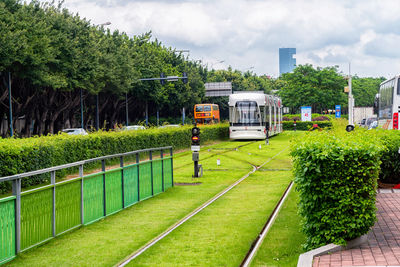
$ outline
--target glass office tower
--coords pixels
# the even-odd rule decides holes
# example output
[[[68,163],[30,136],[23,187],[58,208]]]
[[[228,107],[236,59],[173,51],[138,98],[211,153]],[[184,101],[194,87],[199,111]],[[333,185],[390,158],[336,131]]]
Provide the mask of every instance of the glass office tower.
[[[296,66],[296,58],[294,58],[294,56],[296,53],[296,48],[279,48],[279,70],[280,76],[284,73],[292,72],[293,70]]]

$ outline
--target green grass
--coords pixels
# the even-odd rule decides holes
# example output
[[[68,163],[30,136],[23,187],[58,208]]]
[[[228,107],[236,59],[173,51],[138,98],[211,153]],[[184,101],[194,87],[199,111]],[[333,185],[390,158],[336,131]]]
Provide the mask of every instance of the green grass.
[[[289,135],[284,134],[271,139],[271,145],[263,147],[262,151],[249,155],[247,151],[236,151],[241,156],[233,157],[234,150],[223,154],[221,150],[216,151],[203,149],[200,153],[200,162],[205,169],[203,178],[192,178],[193,168],[190,151],[175,155],[174,167],[179,166],[174,172],[175,182],[201,182],[201,186],[177,186],[165,192],[93,224],[78,229],[54,239],[38,247],[19,254],[15,260],[11,262],[6,266],[28,265],[35,266],[90,266],[94,265],[109,266],[115,264],[142,246],[200,205],[244,175],[253,168],[246,162],[259,163],[262,156],[265,162],[279,151],[288,146]],[[267,178],[269,171],[263,171],[247,179],[227,197],[217,203],[210,211],[206,210],[193,218],[196,227],[187,229],[187,236],[196,236],[203,245],[186,255],[194,257],[197,250],[205,249],[202,253],[209,254],[211,248],[207,248],[210,236],[201,237],[201,233],[207,233],[207,226],[217,226],[228,218],[230,213],[235,213],[235,221],[226,223],[237,225],[244,223],[243,228],[237,229],[234,236],[228,238],[229,247],[233,249],[238,245],[238,251],[243,251],[247,249],[267,217],[267,213],[271,210],[290,179],[289,172],[271,172],[276,179]],[[257,214],[254,223],[247,223],[240,214]],[[226,142],[209,147],[237,147],[236,142]],[[235,235],[243,237],[244,242],[239,245],[235,243]],[[221,158],[221,166],[216,166],[216,158]],[[258,149],[258,144],[264,142],[259,142],[249,145]],[[206,220],[207,224],[198,223],[202,218]],[[170,259],[166,258],[162,263],[168,263]],[[216,248],[228,243],[220,243]],[[190,265],[198,264],[193,260]],[[216,266],[221,261],[216,260]],[[219,235],[217,230],[214,235]],[[232,210],[226,208],[231,206]]]
[[[257,172],[227,194],[187,222],[153,247],[133,261],[129,266],[239,266],[246,253],[282,194],[291,179],[291,175],[285,172],[270,174]]]
[[[253,261],[251,266],[256,267],[262,266],[265,267],[292,267],[297,265],[299,255],[304,252],[301,246],[305,241],[305,236],[300,231],[300,218],[297,212],[298,193],[293,188],[285,202],[276,220],[267,235],[254,260]]]
[[[242,260],[284,191],[292,178],[291,171],[265,171],[254,173],[231,191],[215,202],[169,235],[146,252],[130,263],[130,266],[239,266]],[[269,148],[256,153],[249,152],[257,157],[251,157],[251,161],[259,161],[258,155],[264,154],[264,162],[287,146],[287,136],[281,136],[276,138]],[[291,168],[288,149],[276,158],[280,167]],[[253,151],[262,142],[258,142],[245,147],[253,147]],[[275,159],[265,165],[274,166]],[[241,156],[245,158],[244,153],[250,150],[245,151]],[[236,155],[235,159],[241,157]]]

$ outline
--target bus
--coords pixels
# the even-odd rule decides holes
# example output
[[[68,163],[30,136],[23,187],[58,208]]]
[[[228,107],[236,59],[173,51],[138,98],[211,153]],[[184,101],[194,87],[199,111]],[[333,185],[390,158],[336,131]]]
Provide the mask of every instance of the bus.
[[[283,131],[282,120],[282,103],[279,97],[272,95],[267,95],[260,91],[244,91],[240,92],[235,92],[229,96],[229,120],[230,124],[229,131],[231,139],[250,139],[254,140],[259,139],[265,139],[267,134],[267,128],[269,136],[271,136],[279,133]]]
[[[400,75],[398,75],[393,78],[385,81],[380,84],[379,93],[376,97],[375,104],[377,107],[378,122],[378,126],[384,129],[392,129],[399,130],[399,123],[400,101],[400,85],[399,78],[400,80]]]
[[[220,121],[220,117],[219,106],[216,104],[212,104],[206,103],[208,104],[196,104],[194,107],[194,118],[196,123],[200,125],[206,124],[210,124],[219,123]]]

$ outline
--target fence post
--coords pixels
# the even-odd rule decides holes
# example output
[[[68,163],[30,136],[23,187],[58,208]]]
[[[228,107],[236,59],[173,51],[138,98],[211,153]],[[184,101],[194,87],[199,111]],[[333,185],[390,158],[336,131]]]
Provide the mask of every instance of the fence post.
[[[12,192],[15,197],[16,195],[15,204],[15,236],[16,254],[20,252],[21,248],[21,179],[19,178],[15,180],[13,180],[12,187]]]
[[[52,233],[54,238],[56,235],[56,184],[56,173],[57,172],[53,171],[51,173],[51,183],[53,186],[53,199],[52,197],[53,202],[52,219]]]
[[[123,156],[121,156],[120,159],[120,167],[122,168],[121,171],[121,178],[122,194],[122,208],[125,208],[124,197],[124,165]]]
[[[139,151],[136,155],[137,172],[137,199],[139,203],[140,200],[140,179],[139,164],[139,153],[140,153]]]
[[[151,149],[149,155],[151,170],[151,191],[153,197],[154,195],[154,189],[153,174],[153,165],[152,156],[152,152]]]
[[[170,150],[171,164],[171,176],[172,188],[174,185],[173,170],[173,149],[171,146]]]
[[[81,179],[81,223],[83,226],[84,222],[84,186],[83,169],[83,165],[79,165],[79,176]]]
[[[103,158],[101,161],[102,166],[103,178],[103,213],[105,217],[106,215],[106,175],[105,171],[106,171],[105,165],[105,161]]]
[[[160,154],[161,158],[161,162],[162,178],[162,189],[163,193],[165,191],[164,182],[164,171],[163,156],[163,149],[161,149],[161,153]]]

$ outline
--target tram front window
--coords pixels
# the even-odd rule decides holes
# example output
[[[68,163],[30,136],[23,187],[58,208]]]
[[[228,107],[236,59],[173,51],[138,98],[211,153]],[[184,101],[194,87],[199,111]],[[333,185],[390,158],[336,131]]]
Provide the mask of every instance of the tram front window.
[[[256,102],[254,101],[240,101],[238,102],[237,102],[234,109],[234,113],[233,120],[232,122],[233,126],[260,126],[261,121],[260,118],[260,113]]]

